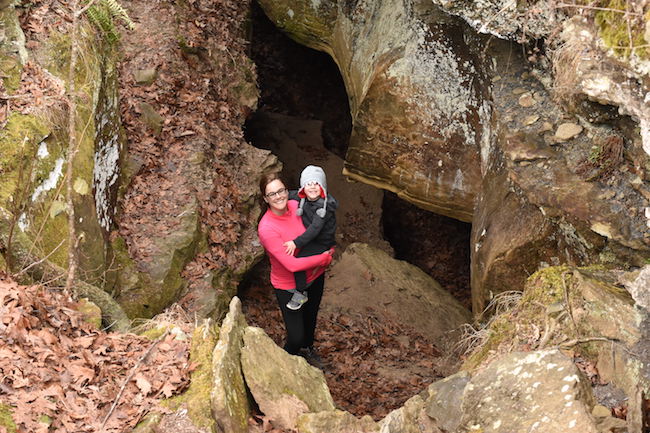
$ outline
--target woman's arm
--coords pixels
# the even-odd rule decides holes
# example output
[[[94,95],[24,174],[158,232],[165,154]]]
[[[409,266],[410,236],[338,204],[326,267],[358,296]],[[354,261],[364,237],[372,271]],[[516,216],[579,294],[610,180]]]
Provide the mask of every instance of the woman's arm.
[[[273,256],[284,267],[291,272],[295,272],[307,270],[321,266],[327,266],[331,263],[332,257],[328,251],[321,254],[307,257],[297,258],[286,254],[282,239],[278,233],[273,231],[265,231],[258,233],[261,242],[268,254]]]

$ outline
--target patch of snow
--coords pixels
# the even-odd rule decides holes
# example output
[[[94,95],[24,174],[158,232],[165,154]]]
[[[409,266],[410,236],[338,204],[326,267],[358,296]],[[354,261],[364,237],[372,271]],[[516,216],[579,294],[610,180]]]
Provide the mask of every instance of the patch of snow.
[[[37,153],[37,156],[41,159],[45,158],[50,155],[49,154],[47,147],[47,145],[45,141],[44,141],[40,143]]]
[[[25,213],[21,213],[19,217],[17,222],[18,226],[22,232],[25,232],[29,227],[29,222]]]
[[[64,161],[64,158],[60,158],[56,160],[54,169],[50,173],[47,179],[40,185],[35,189],[32,195],[31,199],[34,203],[39,198],[41,194],[52,189],[56,187],[58,181],[62,174],[62,169]]]

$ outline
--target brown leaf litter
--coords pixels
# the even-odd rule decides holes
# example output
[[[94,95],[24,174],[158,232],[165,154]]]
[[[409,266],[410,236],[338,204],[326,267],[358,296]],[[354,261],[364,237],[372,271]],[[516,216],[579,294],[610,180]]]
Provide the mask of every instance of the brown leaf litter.
[[[165,411],[157,404],[164,398],[180,392],[188,386],[190,369],[188,343],[167,335],[148,353],[155,341],[133,334],[114,334],[101,331],[84,321],[83,314],[76,310],[77,304],[63,291],[37,285],[21,286],[9,279],[3,277],[0,282],[0,402],[10,407],[19,432],[98,432],[113,404],[118,400],[104,427],[104,432],[119,432],[130,431],[142,417],[152,410]]]

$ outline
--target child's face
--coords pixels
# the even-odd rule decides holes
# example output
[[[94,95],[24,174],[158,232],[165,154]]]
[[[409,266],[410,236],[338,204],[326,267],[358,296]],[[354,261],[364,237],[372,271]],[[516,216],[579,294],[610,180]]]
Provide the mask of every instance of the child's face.
[[[307,183],[304,188],[304,192],[308,199],[312,201],[318,199],[321,195],[321,188],[318,182],[313,182],[313,181]]]

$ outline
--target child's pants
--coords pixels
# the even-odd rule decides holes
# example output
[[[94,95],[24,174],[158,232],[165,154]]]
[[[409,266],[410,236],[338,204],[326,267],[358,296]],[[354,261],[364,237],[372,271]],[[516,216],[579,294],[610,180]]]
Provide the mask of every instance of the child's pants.
[[[328,250],[330,247],[314,242],[309,242],[300,250],[296,257],[304,257],[311,256],[322,253]],[[306,272],[304,271],[294,272],[294,276],[296,284],[296,289],[301,292],[304,292],[306,289]]]

